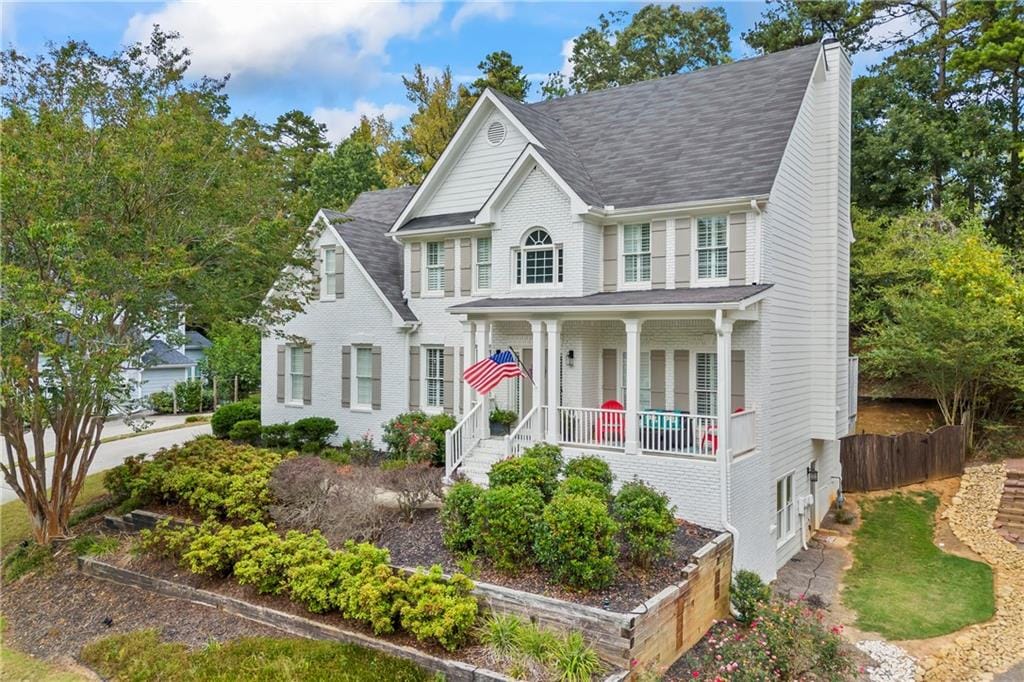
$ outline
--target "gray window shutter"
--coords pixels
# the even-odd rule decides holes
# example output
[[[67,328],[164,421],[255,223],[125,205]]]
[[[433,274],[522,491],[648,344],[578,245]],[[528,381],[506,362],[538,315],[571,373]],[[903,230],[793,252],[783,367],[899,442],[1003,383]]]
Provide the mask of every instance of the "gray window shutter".
[[[342,361],[341,404],[343,408],[349,408],[351,405],[351,346],[345,345],[342,349]]]
[[[745,408],[745,356],[744,351],[733,350],[731,358],[731,409]]]
[[[312,400],[312,348],[308,346],[303,349],[303,404],[311,404]]]
[[[471,238],[461,238],[460,243],[460,292],[462,296],[469,296],[472,291],[472,273],[473,269],[472,254],[472,242]]]
[[[277,368],[276,401],[282,404],[285,400],[285,381],[286,345],[277,345]]]
[[[454,370],[455,366],[454,351],[454,347],[446,346],[444,349],[444,365],[443,369],[444,387],[444,411],[450,414],[454,413]]]
[[[372,349],[372,370],[371,389],[372,393],[371,408],[377,410],[381,409],[381,374],[382,370],[381,361],[381,347],[375,345]]]
[[[618,376],[617,367],[617,361],[618,351],[615,349],[602,349],[602,402],[617,399]]]
[[[317,299],[324,293],[323,272],[324,272],[322,259],[323,249],[322,247],[316,247],[313,265],[317,286],[316,293]]]
[[[730,285],[746,285],[746,212],[737,212],[729,215],[728,219],[729,241],[728,265],[729,281]]]
[[[335,252],[335,289],[336,297],[340,298],[344,298],[344,290],[345,278],[344,274],[345,266],[345,252],[338,247]]]
[[[652,409],[665,409],[666,405],[666,370],[665,363],[666,359],[664,350],[650,350],[650,375],[651,405]]]
[[[411,254],[410,259],[410,293],[411,297],[420,297],[421,293],[422,275],[422,245],[419,243],[412,243],[410,249]]]
[[[666,221],[660,220],[651,222],[651,282],[652,288],[665,288],[666,280]]]
[[[689,354],[689,350],[676,350],[674,353],[674,410],[690,412]]]
[[[689,216],[676,219],[675,256],[676,260],[675,277],[677,288],[689,287],[691,279],[691,238],[692,220]]]
[[[444,281],[444,297],[450,297],[454,296],[455,286],[454,253],[454,245],[455,243],[453,239],[444,240],[444,256],[445,260]]]
[[[420,399],[421,395],[420,384],[420,346],[410,346],[409,369],[409,409],[415,411],[420,409]]]
[[[617,290],[618,282],[617,265],[618,267],[618,234],[619,230],[617,225],[605,225],[603,235],[603,291],[613,291]]]

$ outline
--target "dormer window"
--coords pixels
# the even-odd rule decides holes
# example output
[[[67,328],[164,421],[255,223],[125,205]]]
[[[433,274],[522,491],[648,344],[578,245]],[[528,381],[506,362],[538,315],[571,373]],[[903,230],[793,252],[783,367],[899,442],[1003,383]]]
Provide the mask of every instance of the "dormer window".
[[[542,228],[535,228],[528,232],[516,256],[516,284],[521,285],[538,285],[558,283],[563,282],[563,254],[561,246],[554,244],[549,233]]]

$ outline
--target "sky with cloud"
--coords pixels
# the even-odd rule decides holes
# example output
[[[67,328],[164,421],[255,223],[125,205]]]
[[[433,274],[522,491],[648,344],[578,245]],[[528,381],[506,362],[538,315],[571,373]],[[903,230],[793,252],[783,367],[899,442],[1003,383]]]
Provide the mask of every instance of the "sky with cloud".
[[[268,2],[118,2],[100,3],[8,2],[2,2],[2,45],[30,55],[43,51],[48,42],[61,43],[69,39],[84,40],[100,52],[110,52],[127,43],[145,39],[154,24],[181,33],[183,43],[192,50],[191,76],[231,74],[228,90],[235,113],[249,113],[266,122],[295,107],[308,112],[327,125],[333,140],[344,138],[362,115],[383,114],[401,124],[411,111],[400,79],[420,62],[430,74],[450,65],[456,78],[467,82],[477,76],[477,65],[487,53],[504,48],[529,75],[534,86],[530,96],[539,98],[539,83],[550,72],[565,69],[572,39],[605,12],[616,9],[636,10],[641,4],[570,2],[496,2],[435,3],[425,2]],[[724,6],[733,29],[733,58],[753,55],[739,34],[751,27],[764,8],[763,2],[707,3]],[[868,55],[858,57],[858,71],[874,60]]]

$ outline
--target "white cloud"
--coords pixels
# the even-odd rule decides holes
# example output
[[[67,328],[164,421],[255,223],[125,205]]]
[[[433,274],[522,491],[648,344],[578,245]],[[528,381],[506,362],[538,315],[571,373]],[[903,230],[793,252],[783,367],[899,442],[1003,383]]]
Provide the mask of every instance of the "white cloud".
[[[563,63],[559,71],[568,78],[573,74],[573,64],[571,58],[575,42],[575,38],[572,38],[564,41],[561,52],[563,59]]]
[[[386,59],[385,51],[389,41],[397,37],[415,36],[439,18],[442,7],[437,3],[308,2],[298,3],[263,2],[188,2],[174,1],[153,12],[135,14],[130,20],[124,35],[126,41],[146,40],[153,24],[181,33],[184,43],[191,48],[193,69],[201,73],[214,76],[230,73],[237,77],[252,74],[285,74],[299,65],[310,65],[324,70],[357,73],[364,69],[366,59]]]
[[[313,110],[312,115],[317,121],[326,124],[328,129],[327,136],[331,142],[338,142],[346,138],[358,124],[362,116],[373,117],[382,114],[389,120],[393,122],[406,117],[413,112],[412,107],[403,104],[391,103],[381,105],[359,98],[354,104],[351,109],[318,107]]]
[[[455,13],[451,22],[451,29],[458,32],[463,25],[472,19],[480,17],[488,17],[498,20],[503,20],[512,15],[512,8],[508,3],[499,1],[483,1],[478,0],[464,2]]]

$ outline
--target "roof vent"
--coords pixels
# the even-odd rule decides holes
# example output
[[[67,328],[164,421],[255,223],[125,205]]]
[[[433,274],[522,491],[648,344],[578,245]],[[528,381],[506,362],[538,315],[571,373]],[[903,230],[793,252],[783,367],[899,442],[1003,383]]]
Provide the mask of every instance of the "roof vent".
[[[492,121],[487,128],[487,138],[489,143],[493,146],[498,146],[505,140],[506,134],[506,127],[501,121]]]

